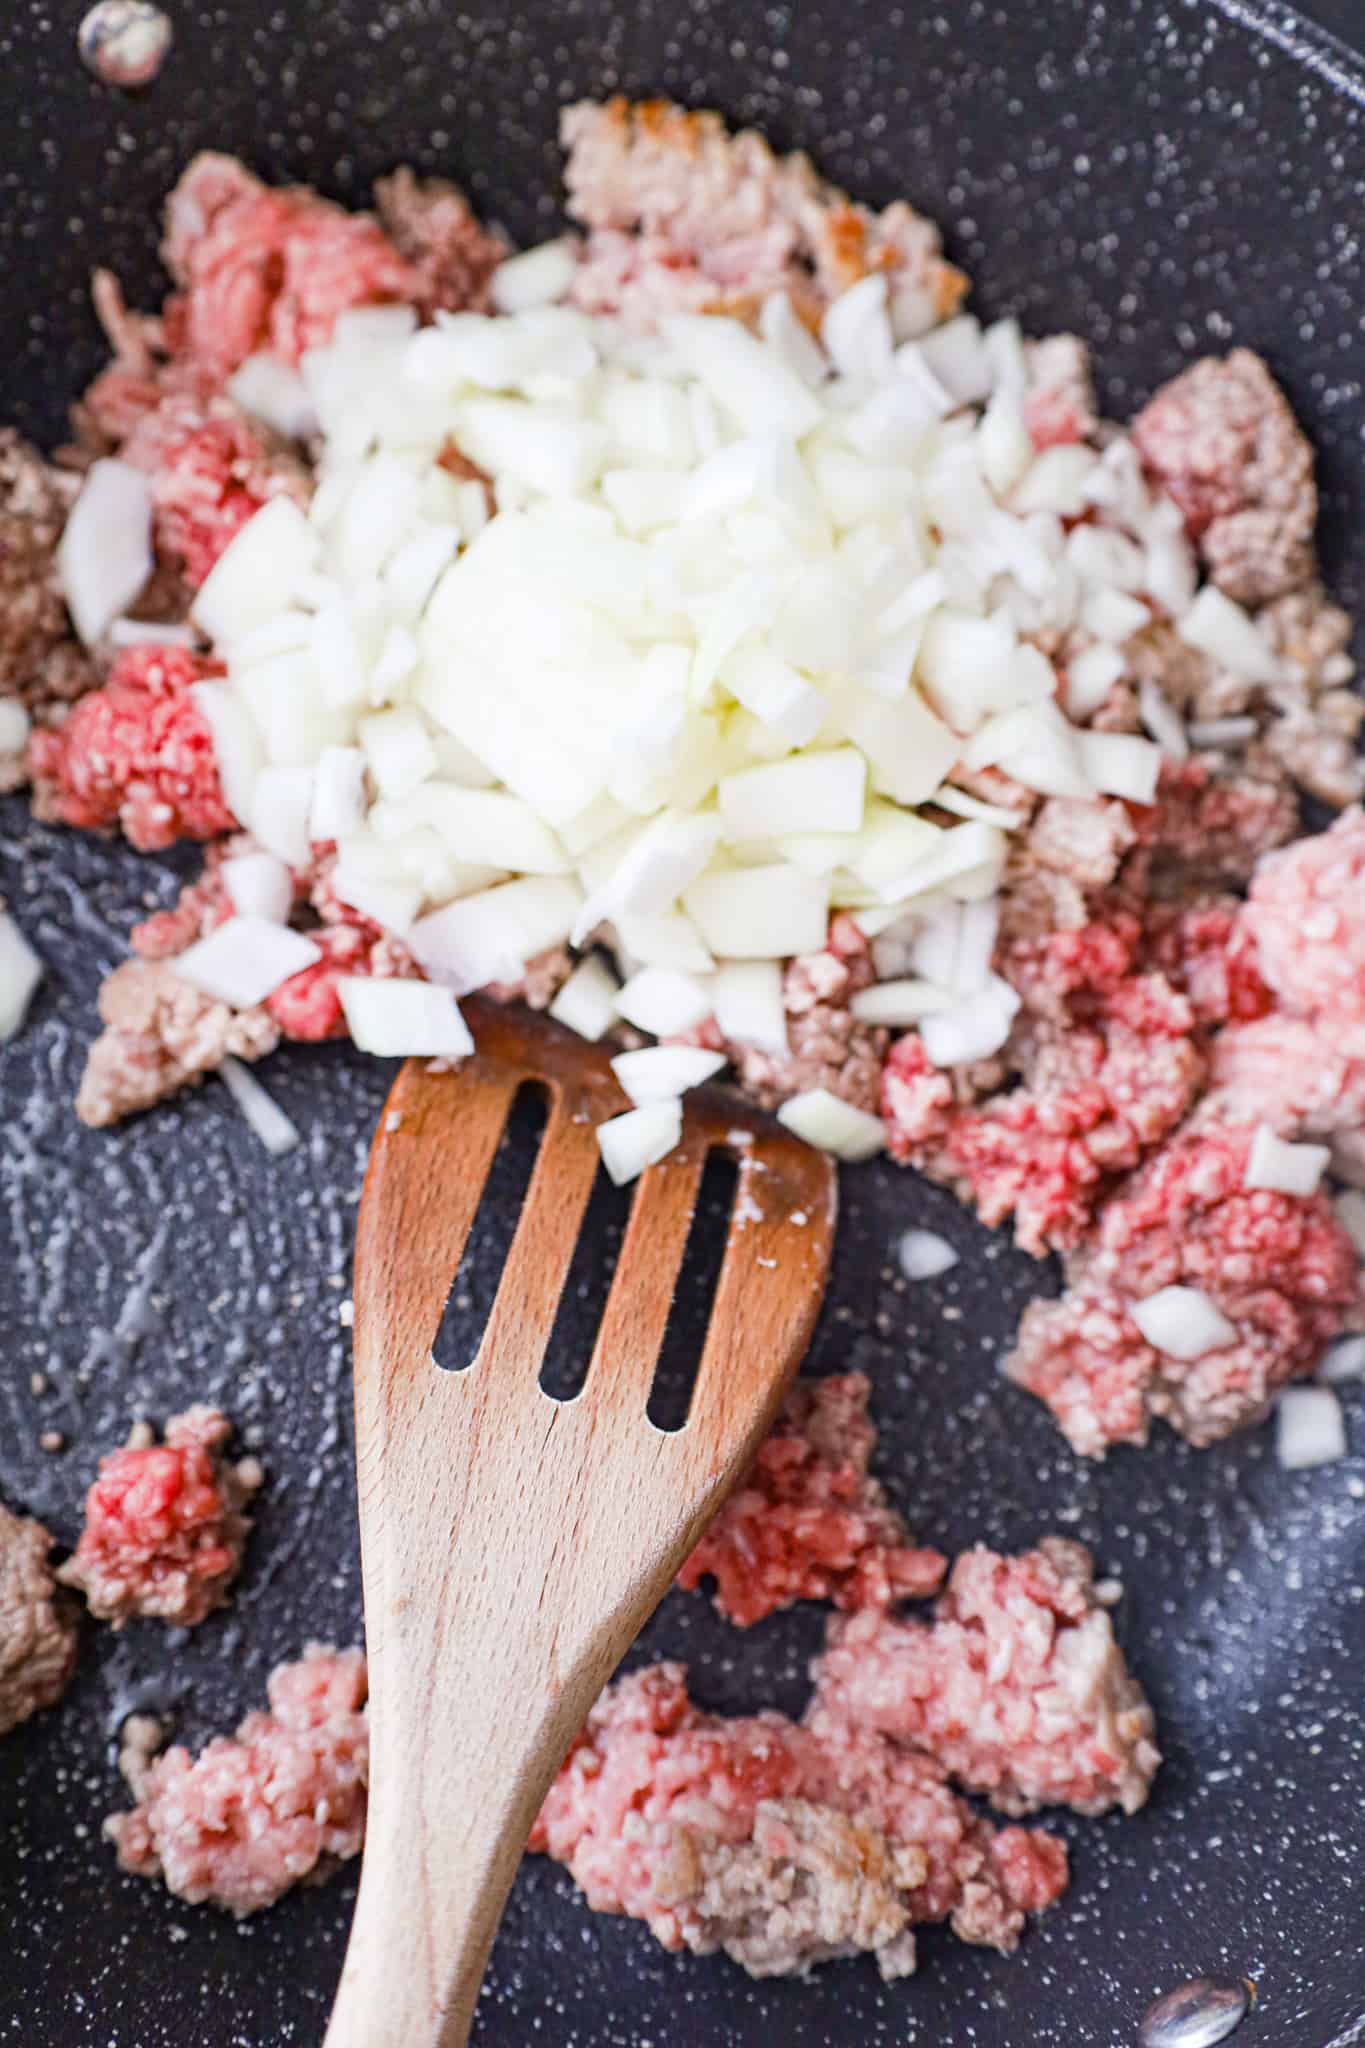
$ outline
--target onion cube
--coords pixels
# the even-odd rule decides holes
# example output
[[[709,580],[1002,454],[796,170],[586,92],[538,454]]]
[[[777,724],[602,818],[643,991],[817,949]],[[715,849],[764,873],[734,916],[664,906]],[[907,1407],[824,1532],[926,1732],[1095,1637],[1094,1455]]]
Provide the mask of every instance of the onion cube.
[[[65,524],[57,555],[57,567],[64,595],[80,638],[88,645],[96,643],[144,587],[153,570],[151,488],[144,473],[117,459],[104,459],[91,465]]]
[[[296,870],[307,865],[310,854],[309,826],[316,772],[312,767],[271,766],[262,770],[255,783],[248,823],[261,844]]]
[[[1283,666],[1270,644],[1248,613],[1212,583],[1205,584],[1178,622],[1177,629],[1180,638],[1238,676],[1270,685],[1280,680]]]
[[[12,1038],[21,1027],[33,995],[42,977],[43,969],[40,959],[23,935],[13,918],[0,907],[0,1042]]]
[[[754,1047],[780,1058],[788,1056],[789,1044],[780,964],[774,959],[723,963],[715,974],[712,984],[716,1024],[725,1038],[737,1044]]]
[[[1308,1197],[1316,1192],[1331,1159],[1331,1146],[1306,1143],[1289,1143],[1282,1140],[1268,1124],[1262,1122],[1256,1127],[1244,1174],[1244,1187],[1274,1190],[1288,1195]]]
[[[1020,1004],[1017,992],[999,977],[992,975],[985,987],[948,1008],[925,1014],[920,1024],[920,1035],[925,1051],[935,1066],[948,1069],[991,1057],[1006,1045]]]
[[[846,748],[795,755],[784,760],[743,770],[722,779],[718,789],[720,816],[727,837],[732,841],[778,837],[797,821],[803,833],[854,833],[862,826],[867,765],[858,750]]]
[[[261,918],[273,923],[286,924],[293,903],[294,889],[289,866],[276,855],[262,850],[234,856],[224,861],[219,871],[234,909],[240,915]]]
[[[638,1107],[651,1102],[675,1099],[709,1079],[727,1064],[725,1054],[687,1046],[656,1046],[626,1052],[611,1060],[612,1069],[625,1092]]]
[[[812,1145],[850,1163],[868,1159],[884,1149],[886,1132],[880,1119],[845,1102],[827,1089],[816,1088],[789,1098],[777,1112],[778,1120],[796,1135]]]
[[[501,314],[520,314],[531,308],[555,302],[565,296],[573,282],[577,269],[577,244],[566,235],[504,260],[492,274],[490,293],[494,306]]]
[[[913,1283],[938,1277],[959,1263],[959,1254],[950,1242],[936,1233],[921,1229],[909,1229],[901,1237],[897,1248],[898,1262],[906,1278]]]
[[[954,1007],[954,996],[947,991],[921,979],[904,978],[882,982],[854,993],[849,1002],[850,1012],[857,1018],[870,1024],[897,1029],[915,1025],[932,1013]]]
[[[435,774],[438,764],[435,748],[420,713],[413,706],[401,706],[359,720],[358,735],[377,786],[384,797],[401,800],[412,795],[423,781]]]
[[[1306,1469],[1338,1461],[1345,1456],[1348,1448],[1343,1413],[1336,1395],[1327,1387],[1289,1387],[1282,1392],[1277,1405],[1276,1424],[1276,1450],[1279,1463],[1284,1470]]]
[[[318,759],[311,800],[308,825],[309,839],[315,842],[342,840],[358,829],[364,818],[366,807],[366,758],[363,750],[356,747],[326,746]]]
[[[191,685],[191,697],[209,728],[225,801],[237,819],[244,824],[252,822],[256,787],[264,759],[261,738],[246,706],[228,683],[204,681]]]
[[[571,862],[555,834],[522,799],[507,792],[428,782],[413,794],[410,807],[414,815],[432,826],[456,859],[525,874],[567,874]]]
[[[829,910],[829,878],[809,875],[788,862],[764,866],[709,871],[684,892],[683,903],[713,953],[720,959],[756,959],[779,958],[820,950],[826,941]]]
[[[244,411],[255,416],[287,439],[305,439],[319,432],[317,409],[301,373],[269,353],[261,352],[248,357],[227,382],[227,395]]]
[[[233,538],[194,597],[191,612],[197,624],[221,647],[227,647],[289,606],[302,582],[318,564],[321,544],[319,536],[291,498],[280,496],[270,499]]]
[[[852,742],[867,756],[872,787],[898,803],[912,806],[928,799],[960,757],[961,742],[912,689],[892,701],[874,691],[852,691],[839,707],[839,719]]]
[[[799,438],[821,422],[824,410],[800,375],[788,366],[776,350],[766,346],[735,319],[714,315],[684,315],[663,319],[662,332],[675,358],[747,434],[773,430]]]
[[[626,1021],[656,1037],[673,1037],[692,1029],[712,1014],[713,1000],[710,990],[699,980],[671,969],[647,967],[632,975],[618,994],[617,1011]]]
[[[629,1183],[648,1167],[662,1160],[678,1144],[682,1130],[682,1106],[678,1100],[650,1103],[607,1120],[597,1127],[597,1137],[603,1161],[612,1180],[618,1186]]]
[[[1096,790],[1140,804],[1151,804],[1155,798],[1163,758],[1161,749],[1150,740],[1124,733],[1081,731],[1076,735],[1082,769]]]
[[[1169,1285],[1133,1305],[1130,1314],[1142,1335],[1155,1349],[1182,1362],[1190,1362],[1236,1341],[1237,1329],[1201,1289],[1179,1285]]]
[[[412,951],[429,975],[464,994],[494,981],[516,980],[529,959],[567,939],[582,903],[582,892],[571,879],[560,877],[525,877],[467,895],[417,920],[407,938]]]
[[[245,1065],[237,1058],[229,1056],[223,1059],[218,1070],[242,1115],[265,1147],[273,1156],[280,1156],[298,1144],[300,1136],[298,1129]]]
[[[616,1020],[619,984],[604,963],[594,955],[578,963],[549,1006],[549,1015],[588,1041],[595,1042],[602,1038]]]
[[[451,991],[423,981],[366,977],[341,977],[336,986],[351,1038],[360,1050],[382,1057],[424,1056],[462,1058],[474,1051],[474,1042]]]
[[[237,915],[224,922],[169,963],[177,976],[210,997],[236,1008],[249,1008],[261,1002],[284,982],[323,958],[320,947],[303,934],[262,918]]]

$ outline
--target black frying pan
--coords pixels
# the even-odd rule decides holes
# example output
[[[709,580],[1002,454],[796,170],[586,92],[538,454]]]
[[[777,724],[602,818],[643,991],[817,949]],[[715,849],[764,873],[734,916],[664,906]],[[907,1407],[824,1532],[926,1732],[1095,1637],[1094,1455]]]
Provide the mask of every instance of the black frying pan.
[[[813,150],[831,173],[877,204],[903,192],[943,221],[985,309],[1093,337],[1109,411],[1122,417],[1189,354],[1237,338],[1269,356],[1321,447],[1327,570],[1344,599],[1358,603],[1365,466],[1360,230],[1365,72],[1275,5],[1134,0],[889,5],[887,0],[652,0],[624,9],[571,0],[476,14],[445,0],[175,0],[178,46],[157,88],[132,102],[99,89],[77,66],[72,39],[83,1],[7,0],[0,21],[0,379],[5,413],[49,440],[99,356],[84,280],[96,256],[154,300],[157,202],[193,149],[211,144],[354,201],[397,160],[455,172],[487,213],[527,240],[553,220],[558,102],[617,87],[711,104]],[[991,1242],[943,1195],[883,1164],[850,1172],[832,1298],[811,1361],[816,1370],[862,1365],[876,1377],[883,1474],[927,1541],[1019,1546],[1060,1525],[1127,1580],[1121,1629],[1159,1711],[1168,1764],[1138,1819],[1069,1824],[1075,1888],[1010,1961],[927,1934],[919,1977],[885,1988],[867,1965],[829,1967],[809,1984],[753,1984],[727,1962],[667,1958],[639,1925],[588,1917],[569,1879],[543,1860],[526,1863],[499,1940],[475,2037],[498,2048],[641,2048],[666,2041],[808,2048],[1089,2048],[1130,2043],[1149,1998],[1200,1969],[1254,1975],[1261,1999],[1236,2048],[1341,2048],[1365,2038],[1365,1956],[1361,1952],[1365,1414],[1350,1416],[1357,1454],[1316,1474],[1281,1474],[1263,1433],[1199,1454],[1168,1438],[1097,1467],[1073,1459],[1039,1405],[997,1383],[993,1358],[1045,1270]],[[313,1636],[354,1641],[360,1627],[342,1302],[362,1156],[390,1075],[336,1048],[279,1055],[267,1080],[307,1134],[292,1156],[269,1164],[216,1086],[113,1136],[80,1131],[69,1109],[100,978],[148,901],[170,900],[174,864],[33,825],[14,799],[0,804],[0,884],[53,966],[28,1034],[0,1056],[0,1491],[71,1538],[94,1459],[138,1415],[218,1398],[263,1448],[270,1475],[244,1589],[232,1610],[183,1641],[149,1625],[89,1631],[68,1705],[0,1746],[0,2042],[43,2048],[301,2048],[320,2039],[351,1907],[350,1876],[242,1928],[116,1873],[97,1820],[120,1797],[109,1745],[133,1706],[175,1707],[192,1742],[261,1699],[266,1668]],[[700,1700],[719,1709],[799,1704],[821,1616],[799,1610],[737,1637],[697,1597],[671,1596],[636,1654],[686,1656]],[[907,1215],[945,1232],[968,1254],[954,1274],[907,1292],[887,1263]],[[499,1247],[485,1232],[474,1271],[475,1298]],[[63,1456],[36,1447],[51,1427],[71,1439]]]

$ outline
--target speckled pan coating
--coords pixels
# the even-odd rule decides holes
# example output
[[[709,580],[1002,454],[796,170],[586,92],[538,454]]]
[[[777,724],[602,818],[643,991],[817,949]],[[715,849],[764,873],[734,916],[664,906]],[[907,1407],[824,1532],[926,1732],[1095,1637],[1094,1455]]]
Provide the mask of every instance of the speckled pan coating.
[[[1365,598],[1360,219],[1362,75],[1277,9],[1137,0],[1017,6],[650,0],[620,11],[578,0],[464,11],[451,0],[247,0],[176,7],[176,47],[157,87],[133,99],[96,86],[75,59],[76,9],[11,0],[0,16],[0,381],[6,413],[48,437],[99,352],[82,282],[93,252],[152,294],[156,201],[194,147],[230,146],[267,174],[308,177],[349,199],[398,158],[453,171],[520,238],[554,218],[556,102],[601,89],[663,90],[761,124],[876,202],[905,191],[943,220],[987,307],[1094,336],[1110,411],[1125,412],[1188,353],[1235,338],[1267,352],[1323,448],[1329,570],[1348,602]],[[1365,2040],[1365,1965],[1352,1886],[1362,1867],[1365,1411],[1348,1390],[1353,1456],[1324,1472],[1281,1475],[1264,1434],[1202,1454],[1168,1440],[1094,1468],[1071,1459],[1040,1406],[996,1383],[995,1360],[1040,1270],[988,1239],[942,1194],[875,1166],[849,1175],[837,1280],[812,1363],[874,1374],[885,1480],[926,1540],[1025,1545],[1049,1527],[1082,1537],[1131,1585],[1119,1625],[1160,1712],[1169,1762],[1151,1809],[1135,1821],[1075,1825],[1076,1889],[1010,1961],[928,1937],[921,1977],[883,1988],[869,1966],[829,1969],[808,1986],[750,1983],[724,1962],[668,1959],[638,1925],[588,1918],[565,1875],[539,1860],[518,1881],[475,2034],[481,2047],[1102,2048],[1129,2043],[1150,1997],[1196,1971],[1254,1975],[1262,1999],[1240,2042],[1319,2048]],[[69,1110],[99,979],[147,902],[170,900],[173,865],[34,827],[15,799],[0,803],[0,888],[54,968],[22,1042],[0,1054],[0,1490],[72,1539],[94,1460],[134,1418],[213,1399],[236,1416],[269,1470],[239,1600],[184,1644],[147,1625],[89,1635],[70,1705],[0,1747],[0,2042],[46,2048],[308,2048],[319,2039],[350,1909],[351,1881],[299,1896],[244,1930],[115,1874],[96,1825],[117,1794],[111,1737],[130,1708],[174,1708],[192,1740],[263,1700],[266,1667],[314,1635],[350,1641],[359,1629],[343,1298],[361,1162],[389,1075],[339,1050],[291,1049],[263,1076],[305,1132],[298,1151],[268,1163],[217,1085],[117,1135],[81,1131]],[[799,1611],[738,1637],[697,1597],[671,1597],[640,1653],[687,1656],[708,1706],[798,1705],[820,1617]],[[952,1274],[910,1289],[894,1268],[894,1242],[909,1220],[943,1232],[966,1254]],[[60,1457],[37,1448],[53,1427],[70,1440]]]

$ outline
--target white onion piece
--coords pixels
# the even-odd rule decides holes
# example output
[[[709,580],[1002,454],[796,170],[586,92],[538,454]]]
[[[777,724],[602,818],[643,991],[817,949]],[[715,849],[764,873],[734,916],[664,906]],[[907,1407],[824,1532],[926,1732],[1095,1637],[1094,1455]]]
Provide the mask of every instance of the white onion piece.
[[[977,442],[982,474],[996,497],[1005,497],[1022,478],[1034,458],[1034,445],[1027,427],[1019,394],[1014,389],[1002,387],[997,389],[985,411],[978,431]]]
[[[42,977],[43,967],[41,960],[24,936],[13,918],[0,907],[0,1042],[12,1039],[21,1028],[33,995]]]
[[[1090,591],[1082,601],[1079,613],[1079,622],[1083,629],[1101,641],[1119,646],[1149,623],[1151,616],[1150,608],[1139,599],[1119,589],[1101,588]]]
[[[960,993],[969,994],[987,987],[999,927],[1000,905],[996,897],[962,904],[959,915],[957,945],[952,984]]]
[[[825,351],[838,373],[849,378],[880,379],[890,375],[893,365],[893,339],[887,307],[887,281],[884,273],[873,271],[835,297],[826,310],[821,323],[821,338]]]
[[[689,817],[667,814],[645,828],[599,889],[587,900],[574,931],[575,943],[579,943],[599,922],[627,911],[647,915],[665,910],[702,873],[715,850],[721,833],[718,820],[702,815]]]
[[[929,1059],[936,1067],[947,1068],[970,1064],[989,1057],[1002,1049],[1008,1040],[1020,1003],[1016,992],[998,976],[991,976],[985,988],[948,1008],[926,1014],[920,1025],[920,1036]]]
[[[682,1105],[677,1100],[656,1102],[625,1112],[598,1125],[597,1138],[603,1161],[614,1185],[627,1185],[646,1169],[666,1157],[678,1143],[682,1133]]]
[[[628,1022],[658,1038],[674,1037],[693,1029],[712,1014],[713,1001],[709,989],[699,980],[671,969],[647,967],[632,975],[617,995],[617,1012]]]
[[[332,891],[339,902],[401,938],[406,938],[422,904],[424,890],[415,884],[381,880],[352,868],[343,853],[331,875]]]
[[[451,991],[415,979],[339,977],[337,989],[350,1036],[359,1049],[380,1057],[422,1056],[461,1059],[474,1051],[474,1041]]]
[[[931,1013],[953,1007],[955,1000],[954,994],[925,980],[913,978],[897,978],[879,982],[852,995],[849,1002],[850,1011],[858,1019],[872,1025],[899,1029],[915,1025]]]
[[[63,594],[80,638],[93,646],[144,587],[153,570],[151,489],[143,472],[118,459],[102,459],[91,465],[66,521],[56,558]]]
[[[457,860],[528,874],[560,875],[569,872],[570,860],[558,838],[526,803],[504,791],[461,787],[430,780],[414,791],[408,806],[413,817],[431,825]]]
[[[1280,1394],[1276,1415],[1276,1455],[1281,1468],[1289,1471],[1313,1468],[1341,1460],[1348,1450],[1343,1412],[1337,1396],[1327,1387],[1289,1387]]]
[[[714,958],[691,919],[682,911],[672,909],[648,914],[620,913],[613,919],[621,946],[635,965],[669,967],[688,974],[708,974],[716,967]]]
[[[1257,719],[1251,715],[1233,715],[1221,718],[1192,721],[1187,728],[1188,738],[1194,747],[1201,750],[1240,746],[1254,740],[1259,729]]]
[[[1076,735],[1082,768],[1097,790],[1141,804],[1150,804],[1155,800],[1162,759],[1161,749],[1149,741],[1131,734],[1083,731]]]
[[[243,527],[222,554],[192,600],[192,618],[220,648],[227,648],[290,606],[300,584],[319,564],[321,539],[292,500],[281,496],[269,500]]]
[[[988,397],[994,384],[994,366],[984,345],[979,322],[971,315],[961,315],[941,324],[917,341],[905,344],[897,353],[897,363],[903,374],[914,374],[921,365],[958,404],[973,404]]]
[[[240,823],[252,821],[255,789],[263,764],[263,746],[246,706],[227,683],[204,681],[192,684],[190,695],[210,730],[225,802]]]
[[[627,1052],[613,1058],[610,1064],[622,1088],[636,1106],[658,1101],[675,1099],[709,1079],[726,1065],[725,1054],[687,1046],[657,1046]]]
[[[279,1157],[299,1143],[300,1135],[297,1127],[244,1064],[234,1056],[226,1056],[217,1069],[243,1117],[269,1153]]]
[[[1211,583],[1205,584],[1178,622],[1177,630],[1181,639],[1233,673],[1254,682],[1272,684],[1280,680],[1283,666],[1269,643],[1247,612]]]
[[[1004,831],[1016,830],[1026,821],[1024,813],[1006,806],[987,802],[957,788],[950,784],[944,784],[933,794],[932,801],[938,807],[960,817],[994,825]]]
[[[729,841],[778,837],[797,820],[803,833],[855,833],[863,823],[866,762],[856,749],[850,747],[806,753],[723,777],[718,788],[720,820]]]
[[[1138,701],[1139,714],[1146,731],[1169,759],[1179,762],[1188,758],[1190,745],[1184,722],[1166,695],[1150,677],[1144,677],[1139,684]]]
[[[601,1039],[616,1021],[619,984],[604,963],[593,954],[581,961],[559,989],[549,1007],[549,1015],[588,1041],[595,1042]]]
[[[867,755],[874,788],[902,805],[913,805],[927,800],[959,758],[960,741],[913,690],[892,701],[870,691],[856,691],[840,705],[840,721],[851,740]]]
[[[249,1008],[261,1002],[282,983],[323,958],[321,950],[308,936],[262,918],[237,915],[224,922],[169,963],[176,976],[212,998],[236,1008]]]
[[[1088,488],[1097,462],[1093,451],[1083,444],[1061,444],[1043,450],[1036,458],[1013,493],[1012,504],[1016,513],[1051,512],[1065,518],[1078,516],[1086,509]]]
[[[1244,1172],[1244,1187],[1270,1189],[1287,1195],[1306,1197],[1316,1194],[1331,1157],[1331,1146],[1305,1143],[1290,1143],[1281,1139],[1269,1124],[1262,1122],[1256,1128]]]
[[[273,923],[286,924],[293,902],[293,882],[288,866],[273,853],[258,851],[233,856],[223,862],[219,872],[234,910],[240,915],[261,918]]]
[[[828,709],[824,697],[793,668],[769,648],[748,645],[737,652],[725,666],[724,681],[733,696],[790,747],[804,747],[813,740],[823,724]]]
[[[1182,1362],[1190,1362],[1236,1341],[1236,1328],[1202,1289],[1170,1284],[1131,1306],[1130,1316],[1147,1342],[1159,1351]]]
[[[316,407],[306,382],[298,371],[268,353],[257,353],[247,358],[228,381],[227,394],[242,410],[260,419],[274,431],[289,439],[306,439],[321,429]]]
[[[979,821],[970,821],[942,832],[934,848],[886,885],[882,893],[888,901],[899,901],[935,890],[956,879],[982,868],[1002,870],[1007,849],[1005,838],[999,828]]]
[[[569,292],[578,268],[578,245],[571,237],[560,237],[503,261],[494,272],[490,284],[490,295],[497,310],[504,314],[517,314],[561,299]]]
[[[725,963],[719,967],[711,983],[716,1023],[725,1039],[785,1058],[789,1051],[786,1014],[783,1000],[782,971],[776,959]]]
[[[417,920],[407,938],[416,959],[431,976],[463,995],[495,981],[515,981],[530,958],[567,940],[582,903],[582,893],[574,882],[564,877],[530,877],[503,883],[461,898]]]
[[[108,630],[109,645],[118,649],[134,646],[174,646],[193,650],[199,643],[199,636],[191,625],[185,624],[172,624],[121,617],[114,620]]]
[[[362,748],[327,746],[319,756],[310,805],[308,831],[311,842],[340,841],[355,831],[361,823],[366,809],[366,758]]]
[[[411,797],[421,784],[436,773],[439,764],[435,748],[420,713],[412,706],[402,706],[360,719],[357,735],[367,758],[369,770],[382,796],[397,800]]]
[[[316,771],[313,767],[272,766],[263,769],[255,781],[248,822],[260,844],[296,870],[306,866],[310,856],[309,819],[311,814]]]
[[[1328,1385],[1344,1384],[1365,1378],[1365,1335],[1356,1334],[1341,1338],[1329,1346],[1318,1367],[1317,1378]]]
[[[1066,704],[1069,715],[1075,720],[1083,720],[1099,709],[1109,696],[1114,686],[1126,673],[1126,663],[1116,646],[1097,642],[1069,659],[1066,665]]]
[[[828,359],[793,308],[788,293],[771,293],[760,309],[759,330],[763,339],[777,354],[787,367],[809,386],[816,387],[824,382],[829,372]]]
[[[938,1277],[959,1263],[960,1255],[948,1241],[936,1233],[921,1229],[906,1230],[899,1241],[897,1249],[898,1262],[907,1280],[918,1282]]]
[[[827,879],[806,874],[788,862],[764,866],[707,872],[683,892],[683,903],[709,948],[720,960],[779,958],[819,950],[824,944],[828,928],[829,888]]]
[[[0,756],[16,755],[22,752],[26,746],[31,732],[31,720],[25,707],[15,699],[0,699]]]
[[[699,380],[710,397],[748,432],[775,431],[799,437],[820,423],[822,409],[800,376],[763,346],[739,321],[712,315],[689,315],[664,318],[660,328],[676,359]]]
[[[847,1103],[826,1089],[816,1088],[789,1098],[777,1111],[778,1120],[804,1141],[849,1163],[867,1160],[885,1148],[886,1132],[880,1119]]]

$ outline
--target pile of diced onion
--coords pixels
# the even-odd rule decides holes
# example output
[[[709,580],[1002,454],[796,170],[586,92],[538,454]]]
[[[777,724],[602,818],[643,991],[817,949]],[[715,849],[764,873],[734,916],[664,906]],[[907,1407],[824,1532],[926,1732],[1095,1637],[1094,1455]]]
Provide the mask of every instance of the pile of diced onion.
[[[212,728],[227,800],[265,853],[228,872],[238,915],[180,960],[177,971],[229,1002],[249,1005],[318,955],[307,936],[287,930],[289,877],[319,841],[337,844],[336,895],[410,946],[429,982],[347,980],[340,989],[352,1037],[372,1052],[460,1055],[470,1044],[455,1002],[563,942],[584,950],[552,1011],[591,1039],[620,1022],[672,1041],[712,1018],[726,1039],[784,1054],[783,961],[825,945],[831,912],[848,911],[873,943],[878,981],[853,1001],[865,1021],[921,1030],[930,1059],[950,1068],[1003,1046],[1018,1000],[992,970],[997,894],[1017,814],[957,788],[953,775],[997,766],[1030,790],[1083,799],[1152,799],[1163,754],[1187,749],[1182,722],[1158,691],[1143,694],[1149,737],[1084,729],[1125,669],[1123,643],[1161,607],[1189,642],[1248,678],[1274,675],[1274,655],[1247,614],[1198,579],[1177,508],[1149,491],[1129,441],[1035,449],[1025,423],[1026,352],[1017,324],[958,317],[915,339],[893,333],[884,278],[867,277],[830,306],[817,341],[780,296],[765,304],[757,333],[723,316],[672,317],[649,337],[562,304],[574,270],[567,247],[551,244],[505,263],[496,280],[497,316],[451,315],[422,330],[402,307],[351,312],[296,371],[253,357],[231,386],[240,404],[289,434],[320,436],[320,479],[308,514],[276,498],[243,529],[197,595],[193,618],[228,668],[195,692]],[[96,464],[63,552],[68,591],[87,638],[106,632],[146,551],[126,469]],[[610,1170],[626,1179],[676,1141],[682,1092],[724,1062],[665,1043],[623,1058],[619,1076],[637,1107],[602,1136]],[[880,1122],[819,1090],[783,1110],[793,1129],[848,1158],[879,1149]],[[440,458],[454,447],[493,481],[495,516],[480,482]],[[1035,642],[1066,636],[1065,682]],[[93,568],[92,540],[116,519],[119,544]]]

